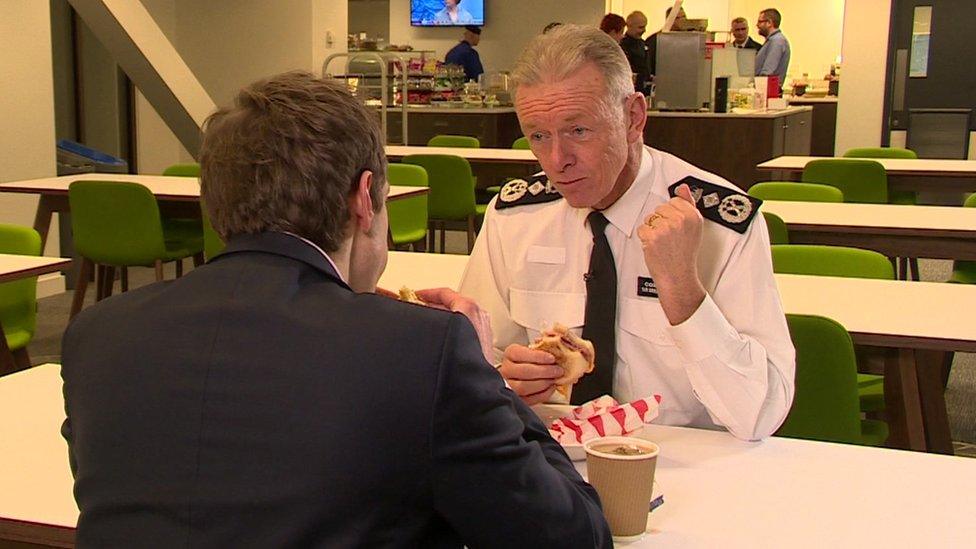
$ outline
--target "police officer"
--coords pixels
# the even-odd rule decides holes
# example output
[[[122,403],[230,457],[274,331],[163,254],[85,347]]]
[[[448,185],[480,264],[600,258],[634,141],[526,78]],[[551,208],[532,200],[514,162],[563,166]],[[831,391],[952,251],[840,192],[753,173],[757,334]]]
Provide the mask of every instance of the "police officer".
[[[611,38],[595,28],[566,25],[535,38],[524,50],[514,71],[518,120],[545,172],[526,181],[516,180],[506,184],[488,211],[459,290],[490,313],[497,351],[504,354],[498,368],[513,389],[531,404],[548,400],[561,373],[551,354],[526,347],[545,325],[558,322],[582,332],[596,346],[596,369],[573,388],[574,402],[609,392],[622,401],[661,394],[659,423],[728,429],[736,437],[750,441],[771,435],[783,421],[793,400],[794,354],[771,267],[768,236],[757,202],[728,182],[668,154],[643,145],[647,100],[633,89],[628,62]]]

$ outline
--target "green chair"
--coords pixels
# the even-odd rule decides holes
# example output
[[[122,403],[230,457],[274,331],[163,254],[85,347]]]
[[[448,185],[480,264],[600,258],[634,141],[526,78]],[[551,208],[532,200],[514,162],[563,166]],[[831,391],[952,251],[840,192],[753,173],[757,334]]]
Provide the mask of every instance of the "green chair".
[[[530,150],[530,145],[527,137],[522,136],[515,140],[512,145],[512,149],[523,150]]]
[[[162,175],[167,176],[200,177],[201,169],[199,164],[195,163],[187,163],[185,164],[175,164],[168,167],[164,170]]]
[[[422,154],[405,156],[401,163],[419,166],[426,170],[430,191],[428,197],[428,218],[431,229],[429,233],[429,250],[434,251],[434,230],[440,229],[440,252],[444,253],[446,228],[449,222],[457,223],[466,222],[468,252],[473,249],[475,234],[475,220],[477,216],[483,215],[487,205],[475,203],[475,185],[469,162],[460,156],[446,155]]]
[[[167,237],[174,240],[185,240],[189,246],[194,246],[196,241],[205,240],[206,235],[204,233],[205,227],[201,218],[190,217],[186,218],[162,215],[161,220]],[[192,177],[199,178],[201,171],[200,165],[196,163],[173,164],[164,170],[162,175],[167,176]]]
[[[413,246],[426,240],[428,232],[428,195],[424,195],[389,201],[387,205],[391,243],[396,247],[409,245]],[[427,172],[420,166],[405,164],[389,163],[387,177],[390,185],[418,187],[428,187],[428,181]]]
[[[791,409],[785,421],[776,434],[780,436],[875,446],[882,446],[889,435],[885,422],[861,418],[858,403],[856,358],[852,340],[845,328],[833,320],[824,317],[803,315],[786,315],[789,329],[796,352],[795,394]]]
[[[789,244],[788,230],[784,221],[778,216],[773,213],[762,211],[765,220],[771,244]]]
[[[846,158],[884,158],[907,159],[917,159],[916,153],[910,149],[887,147],[868,147],[866,148],[853,148],[846,151],[843,155]],[[913,205],[917,203],[916,193],[909,191],[889,191],[889,203],[896,204]]]
[[[887,176],[884,167],[879,163],[872,160],[850,159],[831,159],[814,160],[807,163],[802,174],[802,181],[808,183],[816,183],[834,186],[840,189],[843,193],[845,202],[861,203],[874,203],[883,204],[888,202]]]
[[[470,148],[480,148],[480,142],[478,138],[469,136],[459,135],[436,135],[428,141],[427,146],[432,147]]]
[[[68,193],[75,250],[82,258],[70,315],[72,317],[81,310],[91,271],[96,267],[96,300],[111,295],[115,267],[138,266],[155,266],[157,282],[163,279],[163,263],[176,261],[178,269],[182,259],[193,256],[195,265],[203,262],[203,238],[189,242],[181,238],[177,239],[166,233],[162,223],[156,198],[144,185],[128,182],[86,180],[71,182]]]
[[[836,187],[829,185],[810,183],[788,182],[763,182],[752,185],[748,190],[748,195],[766,201],[791,201],[814,202],[844,202],[844,193]]]
[[[798,274],[894,280],[895,274],[891,262],[882,254],[869,250],[835,246],[805,245],[773,245],[771,249],[774,272],[784,274]],[[858,391],[861,410],[865,412],[877,412],[884,409],[883,375],[857,374]]]
[[[976,261],[954,261],[952,274],[949,281],[955,283],[976,284]],[[965,200],[964,207],[976,208],[976,194],[972,194]]]
[[[27,346],[34,336],[36,325],[36,296],[37,276],[0,284],[0,324],[6,347],[2,351],[4,356],[0,357],[0,375],[31,367]],[[40,235],[32,228],[13,225],[0,224],[0,253],[39,256],[42,250]]]

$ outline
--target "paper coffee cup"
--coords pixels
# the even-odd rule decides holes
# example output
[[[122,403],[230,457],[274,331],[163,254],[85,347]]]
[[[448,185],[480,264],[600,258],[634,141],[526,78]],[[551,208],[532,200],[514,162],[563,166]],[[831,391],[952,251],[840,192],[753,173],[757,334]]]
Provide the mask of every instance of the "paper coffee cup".
[[[590,440],[584,443],[587,461],[587,475],[589,483],[594,486],[600,496],[605,516],[615,539],[634,539],[643,536],[647,525],[649,504],[652,494],[656,464],[659,448],[655,443],[638,438],[622,436],[611,436]]]

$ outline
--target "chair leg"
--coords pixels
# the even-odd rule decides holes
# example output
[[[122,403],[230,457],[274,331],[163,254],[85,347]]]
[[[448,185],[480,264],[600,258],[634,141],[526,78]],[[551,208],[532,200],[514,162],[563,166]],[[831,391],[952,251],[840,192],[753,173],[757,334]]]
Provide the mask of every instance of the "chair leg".
[[[179,259],[175,261],[176,267],[176,278],[178,278],[182,277],[183,273],[183,259]]]
[[[205,263],[205,257],[203,251],[198,253],[192,256],[193,264],[194,268],[201,266]]]
[[[435,244],[436,222],[432,221],[428,221],[428,248],[431,253],[433,253],[436,251]]]
[[[126,266],[121,266],[121,279],[120,283],[121,287],[121,292],[128,292],[128,270]]]
[[[102,299],[104,299],[111,296],[114,288],[114,282],[115,266],[104,266],[103,284]]]
[[[154,262],[156,282],[165,280],[164,279],[163,263],[162,260],[157,260]]]
[[[86,258],[81,258],[82,260],[75,286],[71,309],[69,315],[69,320],[73,318],[79,312],[83,305],[85,295],[91,272],[94,266],[93,262]]]
[[[910,280],[915,281],[920,281],[920,274],[919,269],[918,258],[908,258],[908,260],[911,272],[911,276]]]
[[[23,370],[31,367],[31,362],[29,354],[26,346],[22,348],[12,352],[13,357],[15,365],[18,370]]]
[[[467,238],[468,252],[469,256],[472,253],[475,239],[475,214],[468,215],[467,224]]]
[[[941,372],[943,384],[943,389],[947,388],[951,372],[952,365],[954,358],[954,352],[946,352],[943,358],[943,362],[941,366]]]
[[[95,301],[98,302],[102,300],[104,296],[104,288],[105,266],[97,264],[95,266],[95,288],[96,290]]]
[[[896,278],[900,280],[908,280],[908,258],[904,257],[897,258],[899,264],[897,269]]]
[[[446,233],[447,225],[446,221],[440,221],[440,253],[445,253],[446,249]]]

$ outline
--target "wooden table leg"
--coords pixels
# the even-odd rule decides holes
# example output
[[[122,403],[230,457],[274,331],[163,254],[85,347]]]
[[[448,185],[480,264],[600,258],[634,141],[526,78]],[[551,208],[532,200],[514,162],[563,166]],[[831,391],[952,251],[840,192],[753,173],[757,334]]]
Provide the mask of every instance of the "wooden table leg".
[[[41,194],[39,200],[37,208],[33,227],[39,234],[41,238],[41,245],[42,253],[46,242],[51,222],[53,212],[57,211],[57,201],[53,196]]]
[[[934,350],[915,350],[917,364],[918,385],[921,403],[927,448],[929,452],[940,453],[950,455],[954,454],[942,380],[942,369],[946,352]]]
[[[12,373],[17,370],[16,363],[13,355],[7,344],[5,334],[1,324],[0,327],[0,376]]]
[[[921,402],[919,390],[916,359],[915,352],[911,349],[888,349],[885,356],[885,364],[884,387],[886,410],[890,433],[888,443],[890,447],[923,451],[927,449]]]

